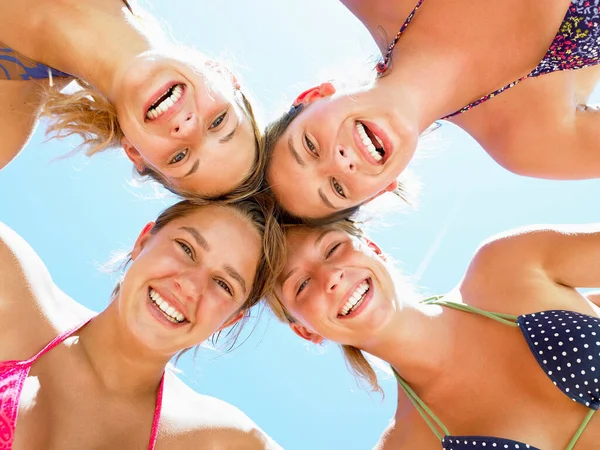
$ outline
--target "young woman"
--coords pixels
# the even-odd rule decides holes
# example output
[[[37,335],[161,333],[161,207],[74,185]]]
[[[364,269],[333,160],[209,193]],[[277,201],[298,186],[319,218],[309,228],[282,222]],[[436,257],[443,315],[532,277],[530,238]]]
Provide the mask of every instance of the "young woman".
[[[256,191],[262,177],[263,155],[259,151],[260,133],[252,109],[237,80],[226,68],[199,53],[169,44],[149,16],[141,16],[138,8],[120,0],[94,0],[82,3],[75,0],[18,2],[3,2],[0,8],[0,94],[3,99],[0,109],[0,169],[12,160],[28,140],[36,122],[41,103],[52,122],[49,131],[59,136],[80,135],[91,154],[109,147],[121,146],[140,174],[149,175],[176,193],[194,197],[241,199]],[[69,80],[69,75],[78,77],[83,89],[71,94],[59,94],[56,90],[42,102],[49,80],[60,87]]]
[[[398,380],[399,392],[396,416],[378,444],[378,449],[536,449],[553,450],[597,448],[600,420],[592,415],[600,406],[600,309],[580,294],[574,287],[600,286],[600,225],[521,230],[489,241],[478,250],[459,286],[447,295],[421,301],[394,271],[375,244],[340,224],[321,228],[291,227],[286,231],[288,259],[270,299],[273,310],[298,336],[316,343],[329,339],[342,345],[347,360],[356,373],[378,390],[377,377],[362,352],[377,356],[392,365]]]
[[[0,226],[0,331],[0,431],[0,448],[5,450],[85,448],[160,449],[256,449],[279,448],[241,411],[219,400],[197,394],[165,369],[170,359],[179,352],[198,345],[215,333],[242,321],[251,307],[259,301],[270,285],[281,254],[281,232],[273,221],[266,203],[258,199],[228,205],[217,203],[199,206],[185,200],[168,208],[142,231],[131,252],[128,269],[114,291],[107,309],[96,314],[70,298],[54,284],[43,263],[27,243],[6,226]]]
[[[580,179],[600,177],[599,112],[586,104],[599,78],[600,14],[597,1],[575,0],[474,2],[469,0],[441,1],[417,0],[373,1],[341,0],[367,28],[385,56],[378,66],[379,78],[369,86],[349,92],[337,93],[334,84],[324,83],[301,94],[289,112],[267,128],[268,181],[283,207],[292,215],[305,218],[321,218],[335,213],[348,212],[383,192],[398,190],[398,178],[414,154],[420,134],[438,119],[447,119],[470,133],[500,165],[517,174],[550,179]]]

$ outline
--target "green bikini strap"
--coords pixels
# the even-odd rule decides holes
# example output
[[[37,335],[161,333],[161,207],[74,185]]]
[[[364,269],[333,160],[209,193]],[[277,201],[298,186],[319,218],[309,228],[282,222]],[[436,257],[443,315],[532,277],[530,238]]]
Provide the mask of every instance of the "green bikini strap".
[[[399,384],[413,405],[438,439],[441,441],[445,435],[450,435],[449,431],[437,417],[418,396],[414,391],[401,377],[392,366],[392,370]],[[443,436],[432,422],[432,420],[436,423],[439,428],[443,431],[444,435]]]
[[[518,327],[517,320],[518,316],[500,313],[486,311],[470,305],[443,300],[441,296],[435,296],[423,300],[422,303],[444,306],[458,310],[468,312],[487,317],[498,322],[514,327]]]
[[[596,411],[597,410],[591,409],[586,416],[567,447],[566,450],[572,450],[575,445],[589,422]]]

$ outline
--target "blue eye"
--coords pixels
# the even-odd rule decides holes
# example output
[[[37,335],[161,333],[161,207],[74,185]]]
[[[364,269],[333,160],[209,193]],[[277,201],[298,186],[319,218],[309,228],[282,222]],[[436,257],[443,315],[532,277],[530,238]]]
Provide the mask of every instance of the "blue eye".
[[[227,117],[227,112],[226,112],[222,114],[214,121],[213,122],[209,128],[209,129],[213,129],[216,128],[222,124],[225,119],[226,115]]]
[[[171,159],[170,164],[174,164],[179,162],[183,160],[187,154],[188,153],[188,149],[187,148],[182,151],[178,153]]]
[[[233,291],[229,285],[225,282],[223,280],[217,279],[215,280],[219,286],[231,296],[233,297]]]

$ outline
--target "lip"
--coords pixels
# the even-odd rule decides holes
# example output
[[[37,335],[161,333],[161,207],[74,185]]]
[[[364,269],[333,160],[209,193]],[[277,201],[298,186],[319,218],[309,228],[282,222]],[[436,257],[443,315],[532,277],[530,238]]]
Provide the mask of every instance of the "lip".
[[[178,312],[184,316],[185,320],[182,324],[189,323],[188,314],[179,301],[173,296],[168,292],[164,291],[159,288],[155,288],[154,286],[150,286],[148,292],[148,299],[150,290],[151,289],[158,293],[164,300]]]
[[[359,281],[352,286],[343,297],[343,301],[339,303],[336,315],[337,319],[344,320],[352,318],[358,316],[361,312],[365,310],[373,295],[374,286],[371,278],[367,277]],[[345,316],[339,315],[339,312],[343,306],[348,300],[358,287],[366,280],[369,285],[369,290],[361,304],[349,314]]]
[[[146,103],[142,112],[144,123],[160,123],[166,121],[181,110],[188,93],[189,86],[187,83],[175,80],[170,81],[165,83],[158,89],[155,92]],[[168,89],[177,84],[182,86],[182,95],[173,106],[172,106],[162,115],[155,119],[148,119],[146,115],[150,106],[158,100]]]
[[[384,165],[394,152],[394,148],[391,140],[388,134],[383,129],[372,122],[365,120],[357,120],[365,125],[383,144],[385,154],[381,162],[376,161],[370,154],[362,142],[356,129],[356,120],[353,124],[353,136],[356,144],[361,151],[372,164],[380,166]]]

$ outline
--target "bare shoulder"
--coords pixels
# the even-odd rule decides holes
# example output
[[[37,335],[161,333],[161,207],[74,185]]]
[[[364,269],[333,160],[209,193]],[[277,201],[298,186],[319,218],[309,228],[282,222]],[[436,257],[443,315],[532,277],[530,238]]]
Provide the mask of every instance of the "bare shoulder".
[[[228,403],[213,397],[200,394],[194,391],[173,374],[169,374],[166,380],[161,421],[164,427],[168,427],[174,439],[173,444],[180,448],[192,449],[205,448],[224,450],[244,449],[253,450],[277,450],[282,449],[245,414],[238,408]],[[198,447],[199,442],[204,446]]]
[[[0,360],[28,355],[32,349],[38,349],[40,342],[46,341],[57,333],[92,316],[93,312],[74,301],[59,289],[54,283],[43,261],[28,243],[13,230],[0,222],[0,328],[3,338],[0,342]],[[13,319],[19,317],[18,322]]]

